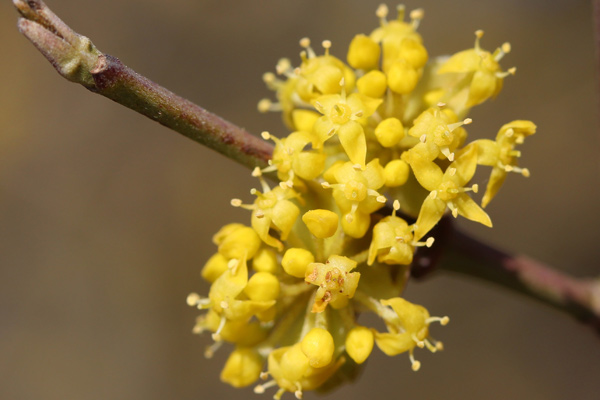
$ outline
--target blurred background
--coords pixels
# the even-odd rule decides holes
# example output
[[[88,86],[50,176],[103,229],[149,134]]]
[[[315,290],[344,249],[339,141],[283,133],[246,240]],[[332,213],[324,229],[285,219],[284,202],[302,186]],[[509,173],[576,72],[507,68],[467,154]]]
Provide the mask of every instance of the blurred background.
[[[187,293],[207,291],[198,271],[215,249],[210,238],[225,222],[249,222],[249,213],[229,206],[230,198],[251,199],[248,191],[255,183],[248,170],[135,113],[62,79],[16,28],[17,14],[8,0],[0,2],[0,270],[0,399],[259,399],[250,389],[237,390],[219,382],[219,373],[228,351],[219,351],[212,361],[202,357],[211,338],[190,333],[198,312],[185,304]],[[509,40],[514,50],[501,61],[504,67],[518,66],[517,75],[507,78],[500,97],[473,110],[469,136],[494,138],[499,126],[514,119],[530,119],[538,125],[538,133],[524,143],[522,164],[533,172],[529,180],[514,174],[488,209],[495,226],[492,230],[466,222],[463,228],[506,250],[527,254],[577,276],[600,275],[598,236],[600,221],[599,191],[598,74],[593,37],[591,3],[580,0],[469,0],[450,2],[405,0],[408,9],[424,7],[427,14],[419,30],[431,55],[442,55],[472,47],[475,29],[485,29],[482,46],[490,51]],[[298,64],[299,38],[309,35],[315,44],[330,38],[333,54],[344,59],[348,43],[356,33],[368,33],[378,25],[374,12],[380,0],[277,1],[169,0],[48,0],[49,6],[75,30],[91,38],[100,51],[114,55],[145,76],[256,134],[266,129],[281,137],[285,132],[277,114],[258,114],[257,101],[272,94],[265,89],[260,76],[285,55]],[[405,355],[389,359],[375,350],[360,380],[328,395],[327,399],[400,398],[423,399],[596,399],[600,389],[600,339],[573,319],[528,299],[462,277],[439,273],[424,281],[409,283],[406,298],[426,306],[434,315],[450,315],[452,324],[432,331],[447,347],[443,353],[418,352],[422,370],[414,374]]]

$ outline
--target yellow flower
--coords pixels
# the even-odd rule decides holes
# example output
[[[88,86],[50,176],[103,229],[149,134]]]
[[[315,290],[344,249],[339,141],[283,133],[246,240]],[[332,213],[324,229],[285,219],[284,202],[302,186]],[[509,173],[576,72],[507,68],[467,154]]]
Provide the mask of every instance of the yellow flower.
[[[492,224],[489,217],[465,192],[470,190],[477,191],[477,184],[470,189],[464,187],[471,179],[475,173],[477,162],[477,147],[471,147],[464,152],[443,172],[439,166],[422,158],[417,154],[411,156],[411,166],[416,178],[423,187],[430,191],[422,206],[415,225],[414,238],[419,241],[442,217],[446,209],[450,209],[454,217],[461,215],[468,219],[481,223],[491,228]]]
[[[318,286],[315,296],[312,312],[323,312],[329,303],[333,308],[340,308],[345,306],[349,299],[353,297],[359,281],[360,273],[356,272],[350,272],[356,267],[357,263],[347,257],[331,255],[325,264],[319,263],[311,263],[306,271],[305,281]]]
[[[324,187],[334,189],[333,196],[343,215],[342,224],[345,233],[352,237],[357,238],[364,236],[370,224],[370,214],[383,206],[385,202],[385,198],[376,190],[383,186],[385,182],[384,170],[379,163],[377,158],[367,164],[366,168],[362,170],[354,165],[350,161],[344,164],[335,169],[334,175],[336,183],[323,183]]]
[[[409,265],[412,261],[415,247],[426,245],[429,247],[433,244],[433,238],[428,239],[427,243],[418,242],[414,240],[412,231],[413,227],[408,225],[404,219],[396,216],[396,211],[401,207],[397,199],[394,203],[394,210],[392,215],[384,218],[373,227],[373,236],[369,250],[368,257],[368,265],[372,265],[377,257],[377,262],[388,264],[396,264]]]
[[[413,304],[401,298],[398,297],[387,300],[381,300],[381,305],[392,307],[393,313],[386,312],[384,319],[389,332],[383,333],[375,331],[375,342],[380,350],[391,357],[408,351],[413,370],[416,371],[420,369],[420,362],[415,360],[413,354],[415,346],[420,348],[427,347],[431,352],[435,352],[443,348],[441,342],[437,342],[429,337],[429,327],[430,323],[435,321],[445,325],[449,322],[449,317],[430,317],[429,312],[422,306]]]
[[[471,123],[470,118],[460,122],[456,122],[456,115],[449,109],[442,110],[439,105],[436,107],[431,107],[419,115],[413,122],[414,125],[409,129],[408,134],[413,137],[418,138],[421,142],[412,148],[409,152],[411,154],[417,153],[424,159],[428,161],[432,161],[442,155],[450,161],[454,161],[454,150],[461,145],[466,137],[466,133],[462,125]]]
[[[325,165],[326,155],[321,151],[310,149],[306,149],[307,145],[314,143],[316,140],[310,132],[297,131],[292,133],[284,139],[278,139],[274,137],[267,132],[263,132],[262,136],[265,140],[272,139],[276,143],[271,161],[270,166],[262,170],[263,174],[265,172],[277,171],[278,178],[282,181],[288,182],[288,185],[292,185],[296,175],[305,180],[311,180],[319,176],[323,170]]]
[[[238,199],[233,199],[231,203],[234,206],[252,210],[251,223],[252,227],[263,241],[267,244],[277,248],[280,252],[283,248],[281,241],[270,235],[269,230],[273,228],[279,231],[281,240],[286,240],[300,212],[297,206],[288,199],[299,197],[293,189],[285,185],[280,185],[271,190],[261,177],[261,183],[263,187],[263,193],[253,188],[251,193],[258,196],[253,205],[245,205]],[[260,177],[261,171],[255,168],[253,174]]]
[[[483,31],[479,30],[476,33],[475,45],[473,49],[465,50],[455,54],[442,65],[438,71],[439,74],[446,74],[450,73],[466,75],[468,84],[468,96],[465,107],[469,108],[482,103],[490,97],[495,97],[501,90],[504,78],[508,75],[515,73],[516,69],[512,68],[505,72],[502,71],[498,62],[504,55],[510,51],[510,45],[506,42],[492,54],[480,48],[480,39],[483,35]]]
[[[341,94],[336,94],[320,96],[312,103],[315,107],[323,116],[316,121],[314,129],[319,138],[320,142],[315,145],[319,146],[337,133],[340,142],[351,162],[359,165],[364,168],[367,146],[363,127],[360,122],[361,119],[371,116],[382,102],[380,99],[374,99],[355,92],[348,97],[343,89]]]
[[[469,144],[469,146],[476,146],[478,150],[478,164],[493,167],[482,201],[482,207],[486,207],[495,196],[499,190],[509,172],[514,172],[519,173],[526,177],[530,175],[528,168],[518,168],[518,159],[521,155],[520,151],[514,150],[515,145],[523,143],[525,137],[534,134],[536,130],[536,126],[531,121],[516,120],[502,126],[498,133],[495,141],[484,139],[477,140]]]

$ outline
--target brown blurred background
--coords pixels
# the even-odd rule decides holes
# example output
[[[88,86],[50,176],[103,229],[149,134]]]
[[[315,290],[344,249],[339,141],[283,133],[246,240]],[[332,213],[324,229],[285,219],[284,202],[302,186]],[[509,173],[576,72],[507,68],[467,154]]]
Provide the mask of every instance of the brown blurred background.
[[[227,351],[219,352],[213,361],[201,356],[210,338],[191,335],[196,312],[184,303],[189,291],[207,291],[198,274],[203,263],[215,250],[209,238],[223,223],[249,220],[249,213],[229,207],[231,197],[251,198],[247,191],[255,183],[242,167],[141,116],[60,78],[40,54],[16,31],[17,14],[8,0],[0,3],[0,337],[0,399],[261,399],[248,389],[236,391],[217,380]],[[598,85],[590,3],[585,1],[529,0],[439,2],[431,0],[406,0],[408,9],[424,7],[427,15],[420,28],[430,55],[441,55],[472,47],[474,30],[484,28],[483,46],[491,50],[508,40],[514,48],[501,64],[519,67],[516,76],[508,78],[499,98],[473,111],[470,137],[493,137],[502,124],[514,119],[532,119],[538,126],[538,134],[526,141],[522,163],[533,171],[529,180],[515,175],[488,209],[496,227],[491,230],[467,223],[463,227],[508,250],[525,253],[576,275],[599,276],[599,184]],[[134,69],[179,94],[256,133],[266,129],[280,136],[285,134],[277,116],[256,113],[256,101],[269,95],[260,78],[284,55],[298,62],[298,39],[308,34],[315,44],[326,38],[333,41],[332,53],[341,57],[354,34],[370,32],[378,23],[373,13],[379,1],[337,0],[320,1],[84,0],[47,0],[51,8],[77,31],[90,37],[100,50],[118,57]],[[444,353],[417,352],[423,366],[419,373],[412,372],[406,355],[388,359],[376,351],[360,380],[329,395],[329,399],[397,398],[420,399],[597,399],[600,392],[600,339],[589,329],[543,305],[484,284],[441,273],[428,280],[409,284],[407,299],[426,305],[433,314],[449,314],[453,323],[432,333],[446,344]]]

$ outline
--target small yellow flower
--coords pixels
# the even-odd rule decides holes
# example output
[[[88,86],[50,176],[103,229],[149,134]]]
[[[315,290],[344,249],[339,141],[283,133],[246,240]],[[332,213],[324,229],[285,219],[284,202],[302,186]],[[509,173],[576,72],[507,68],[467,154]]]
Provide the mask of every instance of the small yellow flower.
[[[430,238],[426,243],[418,242],[414,240],[412,231],[413,227],[408,225],[404,219],[396,216],[396,211],[401,207],[397,199],[394,203],[394,210],[392,215],[384,218],[373,227],[373,238],[369,249],[368,260],[368,265],[372,265],[377,257],[377,262],[388,264],[396,264],[409,265],[412,261],[415,247],[424,245],[431,246],[434,238]]]
[[[429,312],[422,306],[413,304],[401,298],[398,297],[387,300],[381,300],[382,306],[389,306],[393,309],[393,314],[386,313],[385,321],[388,329],[388,333],[382,333],[375,331],[375,342],[380,350],[391,357],[408,351],[413,370],[417,372],[420,368],[420,362],[415,360],[413,354],[415,346],[421,348],[426,347],[433,352],[443,349],[441,342],[437,342],[429,337],[429,326],[431,322],[439,322],[445,326],[449,321],[449,317],[430,317]]]
[[[477,163],[477,147],[471,147],[464,152],[443,172],[439,166],[422,158],[417,153],[411,157],[411,166],[416,178],[423,187],[430,191],[422,206],[415,225],[414,238],[419,241],[442,217],[446,209],[450,209],[454,217],[461,215],[468,219],[479,222],[488,227],[492,226],[490,218],[465,192],[470,190],[477,191],[477,184],[470,188],[463,187],[471,180],[475,172]]]
[[[480,48],[480,39],[483,35],[483,31],[479,30],[476,33],[475,45],[473,49],[465,50],[455,54],[438,70],[438,74],[465,74],[470,82],[468,89],[468,98],[466,102],[465,107],[469,108],[482,103],[490,97],[495,97],[501,90],[504,78],[509,75],[515,73],[516,69],[512,68],[505,72],[502,71],[498,62],[506,53],[510,52],[510,45],[506,42],[492,54]]]
[[[314,129],[319,138],[321,144],[336,134],[343,148],[352,163],[359,164],[364,168],[365,164],[366,150],[366,140],[363,127],[359,121],[364,118],[371,116],[382,102],[380,99],[375,99],[356,93],[347,96],[344,90],[341,94],[325,95],[317,98],[313,103],[315,107],[323,116],[316,121]]]
[[[367,164],[366,168],[362,170],[350,162],[340,165],[333,174],[335,178],[336,183],[323,183],[324,187],[334,189],[333,194],[336,203],[342,212],[342,226],[345,233],[352,237],[357,238],[364,236],[370,224],[370,214],[384,206],[385,198],[376,190],[383,186],[385,182],[384,170],[379,163],[379,159],[375,159]]]
[[[312,312],[323,312],[329,303],[333,308],[340,308],[346,305],[349,299],[353,297],[359,281],[360,273],[356,272],[350,272],[356,267],[357,263],[349,258],[341,256],[334,255],[329,257],[325,264],[319,263],[314,263],[310,264],[306,272],[305,281],[318,286],[315,296]]]
[[[221,380],[235,387],[243,387],[253,384],[259,377],[261,372],[263,361],[259,354],[255,350],[248,348],[237,348],[229,356],[221,373]]]
[[[521,155],[520,151],[514,150],[515,145],[523,143],[524,138],[536,132],[536,127],[531,121],[516,120],[502,126],[498,133],[495,141],[484,139],[477,140],[469,144],[469,146],[476,146],[478,150],[478,164],[493,167],[482,201],[482,207],[486,207],[495,196],[499,190],[509,172],[515,172],[527,177],[530,175],[528,168],[518,168],[518,159]]]

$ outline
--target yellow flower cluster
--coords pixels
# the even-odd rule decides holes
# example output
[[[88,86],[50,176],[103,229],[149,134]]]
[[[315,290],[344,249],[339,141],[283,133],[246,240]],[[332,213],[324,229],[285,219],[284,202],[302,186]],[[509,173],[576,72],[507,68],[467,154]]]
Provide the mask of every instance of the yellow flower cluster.
[[[254,384],[258,394],[277,386],[276,399],[288,390],[301,399],[303,391],[321,388],[366,361],[375,345],[388,356],[407,352],[414,371],[421,367],[414,355],[415,348],[426,348],[434,353],[444,347],[428,333],[432,322],[447,323],[448,317],[431,317],[427,310],[400,297],[417,247],[433,245],[433,237],[425,237],[447,212],[491,227],[491,220],[483,208],[493,199],[509,171],[529,175],[529,170],[516,166],[520,153],[514,147],[536,131],[533,122],[518,120],[502,125],[495,140],[481,139],[466,144],[469,109],[499,94],[505,77],[514,73],[514,68],[503,72],[498,62],[511,49],[507,43],[492,53],[480,48],[483,32],[477,31],[474,47],[446,58],[430,59],[417,28],[424,14],[420,9],[410,13],[410,22],[404,22],[404,9],[400,6],[397,20],[387,21],[388,8],[380,6],[377,12],[381,25],[369,35],[357,35],[350,44],[345,62],[330,54],[331,42],[323,42],[324,54],[317,56],[308,39],[301,39],[301,64],[296,68],[285,58],[277,64],[278,79],[274,73],[264,74],[265,83],[275,91],[279,101],[261,100],[259,110],[280,110],[292,133],[280,139],[264,131],[262,138],[276,142],[270,166],[252,173],[260,182],[261,190],[251,191],[256,197],[251,205],[234,198],[231,205],[251,210],[250,226],[235,223],[224,226],[212,239],[219,251],[205,264],[201,276],[212,284],[207,298],[194,293],[188,296],[188,304],[207,311],[196,320],[195,332],[211,331],[214,344],[207,351],[208,357],[226,341],[235,346],[221,373],[221,379],[237,388]],[[481,207],[468,193],[478,191],[478,185],[471,182],[478,165],[492,167]],[[383,332],[357,323],[359,312],[372,312],[382,319],[387,329]],[[263,177],[276,175],[280,182],[270,186]]]

